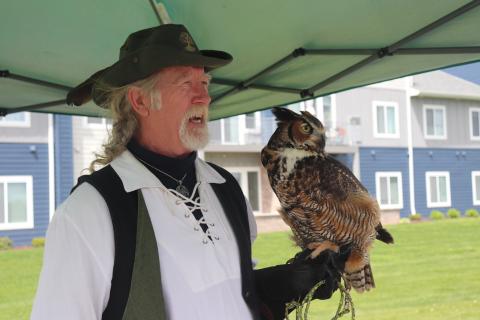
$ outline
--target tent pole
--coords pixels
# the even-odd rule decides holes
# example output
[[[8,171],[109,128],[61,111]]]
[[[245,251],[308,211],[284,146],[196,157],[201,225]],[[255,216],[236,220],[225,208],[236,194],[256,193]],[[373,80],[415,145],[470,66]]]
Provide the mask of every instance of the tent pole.
[[[11,108],[0,107],[0,116],[4,117],[8,114],[26,111],[30,111],[58,105],[66,104],[66,99],[61,99],[63,100],[59,100],[43,103],[31,105],[21,107]]]
[[[11,74],[9,70],[0,70],[0,78],[7,78],[20,81],[29,83],[43,86],[61,90],[65,91],[69,91],[73,88],[67,86],[50,82],[33,78],[20,75],[12,73]]]
[[[235,87],[224,92],[217,96],[212,99],[212,103],[217,102],[221,99],[227,96],[242,90],[248,89],[252,84],[256,80],[265,75],[271,72],[294,59],[300,56],[305,55],[305,50],[302,48],[298,48],[291,53],[285,57],[264,69],[248,79],[244,81],[238,83]]]
[[[426,26],[415,32],[400,40],[393,44],[388,47],[388,51],[391,52],[395,51],[405,44],[435,29],[440,26],[461,15],[471,10],[480,5],[480,0],[474,0],[446,15],[440,18]]]
[[[301,94],[299,93],[303,90],[300,89],[283,87],[278,87],[266,85],[256,84],[251,84],[250,83],[249,88],[262,90],[279,92],[297,94]],[[213,78],[210,83],[231,86],[235,87],[236,86],[240,84],[236,81],[231,80],[227,79]]]
[[[476,7],[480,4],[480,0],[474,0],[454,11],[440,18],[417,31],[409,35],[389,46],[379,49],[373,54],[367,58],[334,75],[307,89],[301,94],[302,98],[309,96],[313,96],[316,91],[345,76],[348,75],[378,59],[380,59],[386,56],[391,56],[405,44],[427,33]]]
[[[480,53],[480,46],[475,46],[473,47],[444,47],[422,48],[400,48],[395,51],[395,55],[408,55],[431,54],[471,54]]]
[[[172,22],[167,10],[163,3],[155,1],[156,0],[149,0],[150,5],[151,4],[153,11],[154,11],[158,21],[159,21],[160,25],[167,24],[171,24]]]
[[[400,48],[395,51],[395,55],[399,55],[430,54],[471,54],[480,53],[480,46],[473,46],[471,47],[443,47],[421,48]],[[305,54],[308,55],[372,55],[379,51],[376,49],[305,49]]]

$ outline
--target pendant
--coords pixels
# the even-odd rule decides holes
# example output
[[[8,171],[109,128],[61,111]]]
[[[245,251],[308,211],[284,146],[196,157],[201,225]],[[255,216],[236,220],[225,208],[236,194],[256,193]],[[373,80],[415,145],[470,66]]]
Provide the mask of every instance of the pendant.
[[[176,191],[183,195],[184,196],[188,198],[190,194],[188,189],[182,184],[180,184],[176,187]]]

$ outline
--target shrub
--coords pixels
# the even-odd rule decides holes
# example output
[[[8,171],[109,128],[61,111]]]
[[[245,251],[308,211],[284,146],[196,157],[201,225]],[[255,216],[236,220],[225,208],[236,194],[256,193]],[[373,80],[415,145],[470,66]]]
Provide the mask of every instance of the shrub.
[[[401,218],[399,221],[400,224],[405,224],[410,223],[410,219],[408,218]]]
[[[448,217],[453,219],[455,218],[459,218],[461,214],[461,213],[458,209],[452,208],[447,211],[447,215]]]
[[[444,218],[445,217],[444,213],[438,210],[432,210],[430,214],[430,218],[434,220],[440,220]]]
[[[414,213],[416,214],[410,215],[410,220],[413,221],[420,221],[422,218],[422,214],[418,213]]]
[[[44,247],[45,243],[45,238],[43,237],[36,237],[38,238],[33,238],[32,241],[32,246],[35,247]]]
[[[13,244],[12,240],[8,237],[0,237],[0,250],[6,250],[12,248]]]
[[[477,210],[473,208],[469,209],[468,208],[465,212],[465,216],[468,217],[479,217],[480,214],[479,214],[478,210]]]

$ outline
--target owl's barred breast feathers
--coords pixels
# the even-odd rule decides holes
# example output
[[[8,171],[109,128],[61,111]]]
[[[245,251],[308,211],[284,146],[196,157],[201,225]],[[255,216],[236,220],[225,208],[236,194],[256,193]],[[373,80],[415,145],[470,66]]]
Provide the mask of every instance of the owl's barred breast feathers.
[[[320,121],[306,111],[299,115],[287,109],[274,108],[273,112],[277,118],[278,127],[261,154],[262,164],[266,168],[272,189],[277,196],[282,207],[279,213],[292,230],[295,241],[302,248],[322,248],[329,244],[338,247],[347,244],[352,245],[352,252],[348,259],[345,267],[346,277],[350,285],[360,292],[375,287],[369,263],[369,252],[374,239],[380,235],[380,240],[389,243],[394,242],[391,236],[380,224],[380,210],[377,202],[369,194],[367,190],[347,167],[325,152],[325,129]]]

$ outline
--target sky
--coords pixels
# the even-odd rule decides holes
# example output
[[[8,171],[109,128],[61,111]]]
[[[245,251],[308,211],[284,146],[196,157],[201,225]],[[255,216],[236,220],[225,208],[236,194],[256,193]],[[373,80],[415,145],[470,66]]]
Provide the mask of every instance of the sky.
[[[447,72],[453,75],[463,79],[477,84],[480,85],[480,62],[476,62],[476,63],[469,64],[443,69],[443,71]]]

